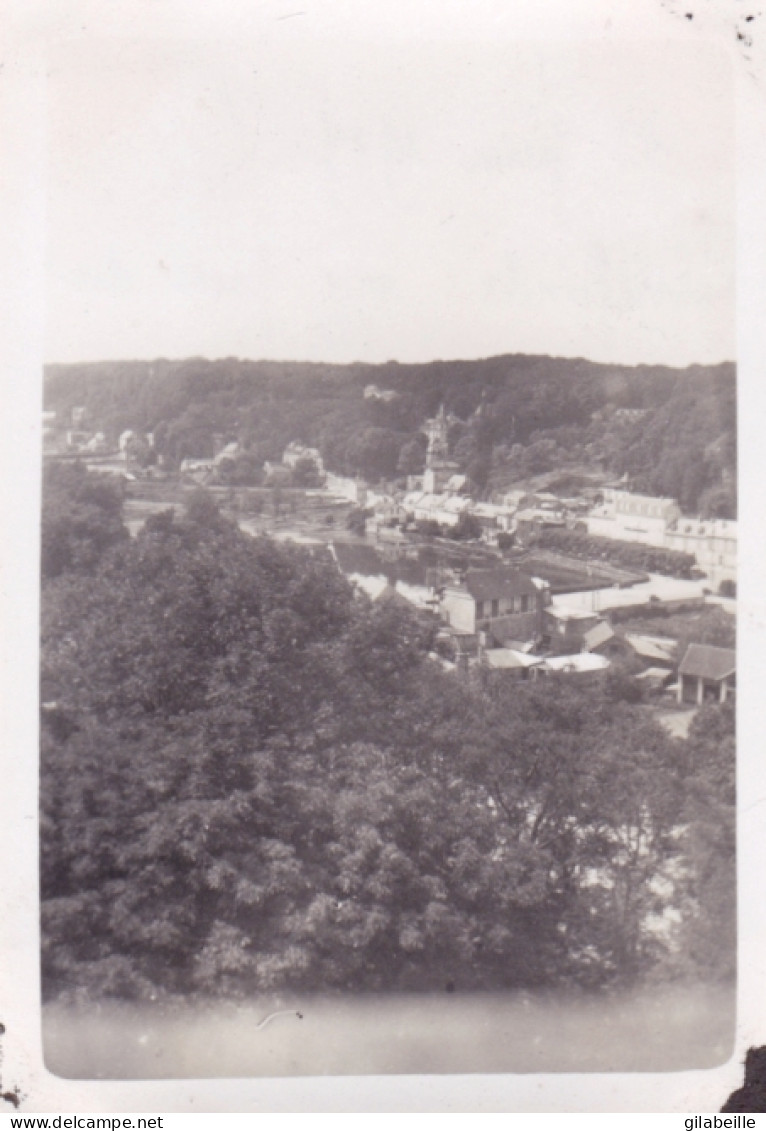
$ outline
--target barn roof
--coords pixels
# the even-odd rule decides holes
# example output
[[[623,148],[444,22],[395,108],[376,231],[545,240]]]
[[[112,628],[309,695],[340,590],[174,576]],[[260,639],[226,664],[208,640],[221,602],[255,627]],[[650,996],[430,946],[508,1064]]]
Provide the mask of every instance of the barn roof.
[[[735,650],[704,644],[690,644],[679,668],[679,674],[719,681],[735,673],[736,669],[736,654]]]

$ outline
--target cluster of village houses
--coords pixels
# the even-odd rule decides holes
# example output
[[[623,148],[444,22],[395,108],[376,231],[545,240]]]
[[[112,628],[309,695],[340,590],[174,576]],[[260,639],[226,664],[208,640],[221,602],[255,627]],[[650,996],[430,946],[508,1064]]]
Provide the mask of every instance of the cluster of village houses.
[[[461,514],[471,514],[480,521],[484,541],[496,543],[499,533],[521,533],[548,525],[566,526],[583,520],[590,534],[690,552],[709,579],[716,581],[736,578],[736,522],[685,518],[674,500],[637,495],[619,487],[604,488],[598,506],[545,493],[511,492],[496,503],[474,501],[465,491],[466,479],[447,455],[447,417],[443,410],[427,424],[428,446],[424,475],[410,478],[407,492],[387,493],[370,490],[357,480],[326,474],[324,488],[368,510],[367,531],[377,545],[332,544],[331,550],[339,569],[374,600],[399,600],[437,614],[441,623],[442,663],[461,670],[475,663],[529,680],[557,672],[585,676],[602,674],[617,656],[629,656],[648,688],[675,696],[680,703],[699,703],[711,699],[722,702],[735,693],[735,651],[704,644],[690,644],[684,657],[677,657],[677,642],[667,637],[615,631],[607,615],[608,599],[601,598],[600,612],[582,601],[583,593],[552,595],[550,584],[519,566],[501,565],[486,569],[418,571],[403,564],[394,546],[408,523],[431,520],[446,528],[458,524]],[[283,465],[294,468],[299,460],[311,460],[322,471],[321,455],[315,450],[293,442],[284,453]],[[699,591],[689,595],[670,583],[668,604],[700,603]]]
[[[374,546],[337,542],[329,547],[336,564],[346,577],[376,602],[395,602],[431,612],[439,617],[439,658],[445,667],[465,671],[475,664],[522,679],[534,679],[553,673],[597,677],[617,658],[628,658],[647,690],[675,697],[679,703],[723,702],[734,695],[736,667],[734,650],[702,644],[690,644],[679,664],[676,641],[668,637],[618,631],[606,615],[567,603],[567,594],[552,595],[549,583],[518,566],[500,565],[491,568],[445,569],[419,569],[414,561],[382,556]]]
[[[416,564],[407,530],[427,521],[451,529],[467,514],[477,519],[483,541],[496,545],[501,534],[522,535],[549,526],[585,525],[589,534],[690,553],[712,585],[736,578],[737,524],[733,521],[683,516],[675,500],[635,494],[618,485],[601,488],[596,499],[559,497],[547,492],[510,491],[492,503],[472,499],[465,479],[447,453],[449,419],[443,409],[425,425],[428,442],[424,474],[408,477],[407,490],[373,489],[360,480],[325,470],[320,452],[297,441],[288,444],[280,463],[265,463],[266,478],[274,484],[290,475],[300,462],[312,464],[321,485],[309,492],[365,509],[368,543],[335,542],[329,548],[339,569],[375,601],[401,601],[440,618],[440,662],[462,671],[475,664],[524,679],[534,679],[557,672],[596,677],[618,656],[630,656],[648,688],[675,696],[680,703],[727,700],[735,693],[735,651],[703,644],[690,644],[683,658],[676,655],[676,642],[666,637],[615,631],[607,613],[627,602],[622,590],[605,593],[576,591],[551,593],[550,583],[519,566],[497,565],[487,568],[424,570]],[[181,475],[203,483],[224,461],[237,459],[240,445],[230,441],[211,459],[187,459],[180,466]],[[84,430],[84,410],[74,409],[69,449],[99,455],[107,448],[102,434]],[[151,438],[127,430],[120,438],[116,469],[127,470],[138,445],[151,444]],[[684,582],[665,581],[665,598],[672,607],[703,600],[698,586],[693,593],[681,592]],[[644,597],[637,585],[628,603],[659,599],[654,591]]]
[[[125,430],[119,435],[116,445],[110,442],[105,433],[88,426],[86,406],[77,406],[72,409],[68,419],[60,422],[56,410],[44,410],[42,414],[42,433],[43,451],[45,455],[78,455],[84,457],[86,462],[90,458],[99,460],[98,469],[105,472],[131,476],[131,467],[135,467],[140,451],[149,452],[154,446],[154,433]]]
[[[736,581],[737,521],[683,516],[676,500],[636,494],[616,485],[601,488],[591,493],[601,500],[597,503],[583,498],[562,498],[549,492],[509,491],[494,502],[474,500],[467,491],[467,480],[448,456],[448,418],[443,409],[425,425],[428,441],[425,470],[421,476],[409,476],[406,492],[373,490],[359,480],[324,472],[320,452],[294,441],[284,452],[282,466],[293,469],[300,460],[312,461],[324,478],[324,491],[364,507],[369,513],[367,531],[377,535],[394,525],[406,527],[408,523],[433,522],[446,529],[457,527],[462,515],[470,515],[476,520],[484,541],[496,545],[501,534],[527,534],[546,527],[586,526],[587,534],[691,554],[715,587],[723,580]],[[267,465],[267,472],[275,474],[274,465]]]

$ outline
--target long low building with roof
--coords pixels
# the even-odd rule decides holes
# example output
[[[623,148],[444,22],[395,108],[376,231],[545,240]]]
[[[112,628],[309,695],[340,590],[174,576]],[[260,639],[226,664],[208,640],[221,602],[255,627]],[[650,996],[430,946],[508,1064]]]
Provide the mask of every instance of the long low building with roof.
[[[589,513],[586,520],[588,533],[597,536],[642,543],[664,548],[667,528],[680,517],[681,512],[675,499],[636,494],[620,489],[606,487],[603,491],[603,502]]]
[[[401,500],[400,507],[403,517],[410,517],[416,521],[434,521],[443,526],[457,526],[462,513],[471,511],[473,501],[467,496],[446,493],[438,494],[422,491],[409,493]]]
[[[605,672],[610,666],[610,661],[605,657],[594,653],[584,652],[554,656],[543,656],[506,647],[483,649],[481,653],[481,662],[491,670],[507,672],[516,677],[523,679],[533,679],[552,674],[581,675],[591,675]]]

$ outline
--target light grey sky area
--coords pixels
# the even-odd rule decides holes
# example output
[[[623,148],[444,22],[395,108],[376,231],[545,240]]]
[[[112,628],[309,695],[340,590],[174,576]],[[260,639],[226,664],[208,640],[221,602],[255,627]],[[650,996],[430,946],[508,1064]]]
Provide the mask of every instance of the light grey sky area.
[[[47,361],[202,356],[332,361],[421,361],[526,352],[630,363],[711,363],[734,358],[735,172],[734,77],[729,56],[715,44],[674,39],[547,42],[489,35],[433,38],[413,20],[410,35],[390,34],[347,19],[321,31],[297,4],[263,30],[237,38],[61,38],[48,52]]]

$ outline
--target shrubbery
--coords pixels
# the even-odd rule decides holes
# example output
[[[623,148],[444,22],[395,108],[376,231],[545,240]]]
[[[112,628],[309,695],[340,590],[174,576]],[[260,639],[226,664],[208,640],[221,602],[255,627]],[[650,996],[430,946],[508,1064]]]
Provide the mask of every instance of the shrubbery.
[[[535,544],[543,548],[560,551],[581,559],[601,559],[628,567],[685,579],[689,578],[696,563],[694,556],[683,552],[594,536],[581,531],[556,528],[544,528],[535,537]]]

